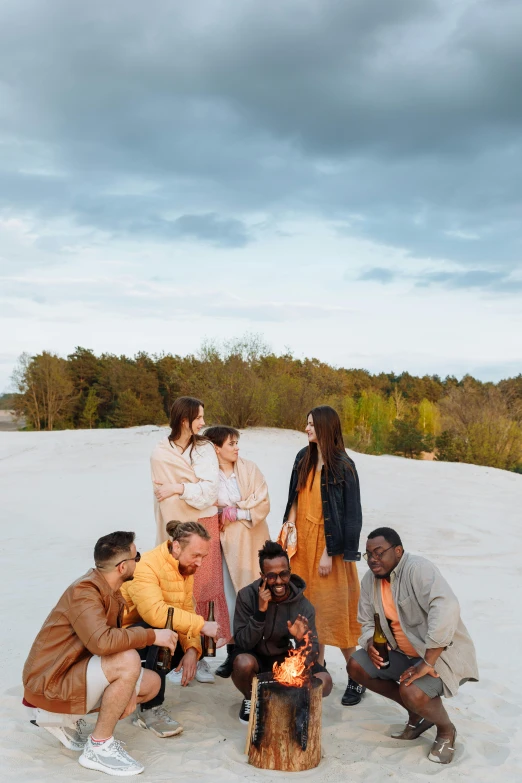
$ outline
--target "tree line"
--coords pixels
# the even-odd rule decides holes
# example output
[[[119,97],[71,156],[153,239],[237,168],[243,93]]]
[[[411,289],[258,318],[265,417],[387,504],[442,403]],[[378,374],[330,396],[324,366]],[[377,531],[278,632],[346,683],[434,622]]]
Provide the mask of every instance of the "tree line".
[[[198,396],[205,402],[206,422],[227,424],[242,428],[257,426],[303,429],[307,412],[316,405],[329,404],[339,412],[347,447],[370,454],[393,453],[415,458],[428,451],[438,460],[468,462],[522,472],[522,375],[495,383],[483,383],[468,375],[463,378],[386,373],[373,374],[365,370],[337,368],[315,359],[297,359],[290,353],[275,355],[258,336],[249,336],[222,344],[204,343],[198,354],[186,356],[138,353],[133,358],[108,354],[95,355],[92,350],[79,347],[65,358],[46,351],[33,356],[22,354],[13,375],[14,390],[8,405],[24,420],[26,430],[126,427],[148,424],[166,425],[172,401],[180,395]]]

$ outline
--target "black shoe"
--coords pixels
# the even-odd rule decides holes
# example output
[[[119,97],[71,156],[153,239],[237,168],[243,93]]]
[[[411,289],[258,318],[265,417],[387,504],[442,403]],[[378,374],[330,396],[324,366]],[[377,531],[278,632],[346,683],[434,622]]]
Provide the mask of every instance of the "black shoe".
[[[229,654],[227,656],[223,663],[215,670],[214,674],[222,678],[228,678],[231,676],[233,669],[233,660]]]
[[[251,706],[251,700],[245,698],[242,702],[241,708],[239,714],[239,721],[244,724],[248,724],[249,722]]]
[[[349,679],[348,684],[341,700],[342,706],[354,706],[359,704],[366,689],[365,687],[360,685],[350,678]]]

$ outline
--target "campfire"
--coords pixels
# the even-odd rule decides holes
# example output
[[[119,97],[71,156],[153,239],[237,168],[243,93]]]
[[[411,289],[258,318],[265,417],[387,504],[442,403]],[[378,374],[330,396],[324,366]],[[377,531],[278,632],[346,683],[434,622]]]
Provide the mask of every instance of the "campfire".
[[[311,668],[310,655],[312,648],[312,639],[309,631],[304,638],[305,644],[299,648],[292,649],[284,661],[280,664],[275,663],[273,667],[273,680],[283,685],[300,688],[310,686],[311,674]]]
[[[322,683],[311,675],[313,661],[311,657],[312,641],[309,632],[305,637],[305,643],[298,648],[290,650],[288,655],[281,664],[274,664],[272,672],[260,673],[254,678],[252,686],[252,700],[246,750],[251,764],[259,768],[287,771],[299,771],[316,767],[321,760],[321,733]]]

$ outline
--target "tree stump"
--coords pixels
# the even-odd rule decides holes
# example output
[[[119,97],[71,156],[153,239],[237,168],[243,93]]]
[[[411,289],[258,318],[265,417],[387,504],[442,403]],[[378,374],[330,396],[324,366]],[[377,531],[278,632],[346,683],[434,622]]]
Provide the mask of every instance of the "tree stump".
[[[322,691],[322,681],[312,677],[309,686],[298,688],[281,685],[270,679],[271,675],[260,674],[252,683],[252,700],[246,751],[249,763],[258,768],[293,772],[306,770],[317,767],[321,760]]]

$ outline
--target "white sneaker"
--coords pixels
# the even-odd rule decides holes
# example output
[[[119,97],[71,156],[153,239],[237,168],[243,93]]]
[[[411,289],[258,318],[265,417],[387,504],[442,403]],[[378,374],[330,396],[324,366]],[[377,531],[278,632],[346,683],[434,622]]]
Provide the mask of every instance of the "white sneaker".
[[[183,726],[173,718],[163,706],[157,706],[150,709],[144,710],[138,709],[133,719],[132,724],[151,731],[158,737],[163,738],[177,735],[183,732]]]
[[[40,726],[55,737],[61,742],[63,746],[70,750],[81,752],[85,747],[88,737],[88,733],[86,730],[86,724],[83,719],[79,719],[73,726]]]
[[[101,745],[92,745],[91,736],[89,736],[82,754],[79,758],[79,764],[86,768],[103,772],[109,775],[116,776],[131,776],[139,774],[144,771],[144,766],[131,757],[123,748],[123,743],[117,740],[113,737]]]
[[[215,683],[215,678],[209,667],[205,659],[201,659],[197,664],[197,669],[196,673],[195,678],[198,682],[205,683]]]
[[[174,684],[181,684],[182,677],[183,671],[183,667],[178,671],[173,669],[166,675],[166,679],[170,682]]]

